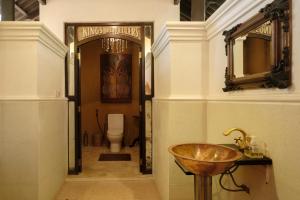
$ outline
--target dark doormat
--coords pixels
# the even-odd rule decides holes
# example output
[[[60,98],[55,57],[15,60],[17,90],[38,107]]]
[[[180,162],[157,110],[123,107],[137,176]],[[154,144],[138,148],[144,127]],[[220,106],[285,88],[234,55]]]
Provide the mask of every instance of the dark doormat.
[[[131,155],[129,154],[115,154],[117,153],[112,154],[102,153],[99,158],[98,161],[130,161],[131,159]]]

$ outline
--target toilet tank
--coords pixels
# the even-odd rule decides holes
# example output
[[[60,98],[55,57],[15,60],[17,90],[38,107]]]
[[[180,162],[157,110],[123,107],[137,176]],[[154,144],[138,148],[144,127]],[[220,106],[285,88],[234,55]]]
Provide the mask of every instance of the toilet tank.
[[[124,114],[108,114],[108,130],[119,129],[119,130],[123,130],[124,126]]]

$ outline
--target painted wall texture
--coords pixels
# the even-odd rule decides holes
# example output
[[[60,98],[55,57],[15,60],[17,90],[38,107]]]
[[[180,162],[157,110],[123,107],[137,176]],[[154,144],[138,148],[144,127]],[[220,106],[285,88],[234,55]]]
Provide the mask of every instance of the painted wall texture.
[[[193,142],[224,143],[233,143],[235,135],[226,137],[222,134],[227,128],[238,127],[243,129],[248,133],[255,136],[267,144],[267,153],[273,160],[273,165],[268,168],[261,166],[248,166],[240,167],[235,176],[238,183],[244,183],[250,187],[250,195],[243,193],[232,193],[222,190],[218,184],[218,177],[213,177],[213,199],[220,200],[265,200],[297,199],[300,195],[299,189],[300,185],[300,174],[298,173],[299,155],[297,148],[300,138],[298,133],[300,128],[300,75],[299,39],[300,29],[299,23],[300,15],[296,12],[300,7],[300,1],[293,1],[292,10],[293,51],[292,64],[292,86],[287,89],[260,89],[230,92],[225,93],[221,90],[224,86],[224,74],[227,62],[223,32],[237,24],[247,20],[254,15],[271,0],[247,0],[243,1],[235,0],[227,0],[214,15],[203,24],[196,25],[191,23],[175,22],[177,27],[169,28],[172,23],[167,23],[166,27],[167,31],[163,31],[154,44],[155,64],[155,80],[156,90],[154,104],[154,142],[155,162],[154,176],[163,200],[175,199],[186,200],[192,199],[191,191],[186,187],[180,186],[180,182],[192,186],[192,181],[187,178],[173,168],[174,159],[167,152],[167,147],[172,144],[188,142],[196,132],[199,138],[194,138]],[[184,30],[189,30],[190,34],[192,30],[204,28],[203,38],[199,40],[197,53],[190,48],[185,50],[181,47],[189,44],[187,37],[179,37]],[[180,72],[181,67],[176,58],[183,59],[187,56],[204,57],[203,62],[194,60],[199,69],[193,65],[183,65],[189,69],[190,77]],[[187,94],[172,96],[180,87],[172,88],[180,81],[185,86],[190,84],[191,91],[194,95]],[[193,83],[193,72],[198,74],[201,84],[196,87]],[[190,109],[189,104],[183,104],[188,101],[194,102],[194,109],[203,114],[198,116]],[[200,33],[190,35],[190,40],[200,37]],[[201,49],[201,45],[206,40],[208,44],[207,48]],[[179,126],[183,124],[186,129],[173,128]],[[186,117],[182,118],[182,110],[186,111]],[[225,181],[228,186],[232,186],[227,178]],[[195,117],[200,120],[195,127]],[[195,102],[200,103],[202,107],[197,106]],[[164,39],[165,34],[170,38]],[[169,164],[169,168],[162,167]],[[181,78],[176,78],[172,81],[177,75]],[[179,138],[180,134],[185,136]],[[169,162],[165,161],[169,157]],[[177,43],[181,45],[172,45]]]
[[[222,137],[222,132],[228,128],[239,127],[256,136],[268,144],[268,153],[275,164],[269,169],[270,177],[266,185],[266,169],[261,166],[240,168],[237,174],[238,182],[247,184],[251,190],[251,194],[235,193],[229,193],[221,190],[217,183],[213,185],[215,199],[244,200],[253,199],[257,200],[264,199],[270,200],[295,199],[299,197],[300,177],[298,172],[299,158],[297,147],[300,140],[299,130],[300,84],[300,56],[298,56],[299,48],[300,22],[300,14],[295,11],[300,9],[300,1],[293,0],[293,55],[292,59],[293,85],[288,89],[283,90],[273,89],[261,89],[224,93],[220,90],[224,87],[224,73],[227,61],[224,50],[224,38],[221,33],[236,24],[246,20],[258,12],[257,11],[272,0],[227,0],[220,8],[205,24],[206,36],[204,40],[208,42],[207,48],[202,48],[200,43],[196,53],[193,49],[194,42],[181,38],[174,38],[179,42],[174,45],[170,45],[155,58],[155,78],[156,92],[153,106],[154,110],[154,172],[157,184],[164,200],[173,198],[175,193],[184,194],[192,190],[180,186],[179,182],[192,184],[191,180],[175,172],[170,176],[172,170],[173,160],[167,153],[167,147],[175,143],[193,141],[204,141],[214,143],[232,143],[233,137]],[[82,1],[52,0],[45,6],[41,6],[41,20],[63,40],[63,22],[75,22],[92,21],[96,22],[117,21],[155,21],[155,38],[157,38],[163,24],[168,20],[178,20],[178,6],[174,6],[171,0],[142,1],[132,0],[125,1],[93,0],[88,4]],[[182,66],[178,58],[184,58],[192,54],[206,58],[208,62],[196,61],[199,69],[193,65],[189,70],[189,74],[198,73],[202,83],[196,82],[198,87],[193,87],[190,76],[182,73]],[[189,90],[189,94],[180,93],[182,86],[190,85],[193,90]],[[178,199],[187,199],[187,195],[177,195]],[[180,81],[185,84],[177,87]],[[55,9],[56,15],[52,16]],[[195,109],[200,112],[194,113]],[[135,5],[134,10],[131,5]]]
[[[36,200],[53,200],[56,194],[60,188],[67,174],[67,101],[64,97],[64,59],[67,48],[45,27],[41,23],[35,22],[0,22],[0,78],[1,82],[0,93],[0,158],[1,162],[0,167],[0,176],[2,177],[0,181],[0,199],[4,199],[17,200],[21,199]]]
[[[293,32],[292,81],[292,87],[283,90],[277,89],[261,89],[224,93],[220,90],[224,85],[224,73],[226,65],[226,57],[224,53],[224,45],[222,31],[209,38],[209,82],[208,80],[209,92],[207,106],[207,142],[216,143],[227,143],[232,142],[235,135],[228,137],[223,136],[222,132],[227,129],[233,127],[239,127],[243,129],[248,133],[255,136],[267,144],[268,155],[273,159],[273,165],[267,169],[263,166],[247,167],[240,167],[236,176],[239,183],[243,183],[249,186],[251,191],[250,195],[243,193],[231,193],[221,190],[220,187],[215,186],[214,199],[245,200],[266,200],[297,199],[300,194],[300,175],[298,172],[299,160],[300,156],[296,149],[300,140],[299,132],[300,128],[300,79],[298,78],[300,75],[299,42],[300,26],[299,28],[300,16],[297,11],[300,7],[300,2],[294,0],[292,6],[292,19],[293,23],[291,27]],[[227,29],[238,23],[243,22],[258,12],[258,10],[271,1],[236,1],[226,13],[220,14],[219,19],[213,18],[207,23],[213,23],[208,31],[208,35],[215,28],[222,27],[222,30]],[[211,22],[214,20],[219,21],[219,25]],[[235,1],[228,1],[227,4]]]
[[[67,22],[154,22],[154,36],[158,35],[163,25],[167,21],[175,21],[179,20],[179,6],[174,4],[174,0],[121,0],[91,0],[87,1],[77,0],[52,0],[47,2],[47,6],[40,6],[40,20],[48,27],[62,40],[64,39],[64,23]],[[56,15],[52,15],[54,11]]]
[[[205,126],[206,102],[202,100],[201,92],[203,92],[203,83],[205,79],[202,75],[204,69],[198,66],[206,66],[208,56],[205,53],[208,46],[205,35],[204,23],[198,22],[189,23],[172,22],[168,22],[164,27],[163,31],[153,46],[153,51],[155,59],[155,65],[154,69],[155,75],[155,97],[153,101],[153,151],[154,159],[153,163],[155,180],[160,193],[163,200],[188,200],[193,199],[193,176],[186,176],[178,167],[168,152],[168,146],[181,143],[206,142]]]

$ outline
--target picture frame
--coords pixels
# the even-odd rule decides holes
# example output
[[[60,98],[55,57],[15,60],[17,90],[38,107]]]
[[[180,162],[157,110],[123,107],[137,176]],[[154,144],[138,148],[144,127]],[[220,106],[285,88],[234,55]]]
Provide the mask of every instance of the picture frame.
[[[225,92],[248,89],[267,88],[276,88],[283,89],[288,88],[291,84],[291,59],[292,55],[291,51],[292,47],[292,25],[291,21],[292,17],[290,12],[291,0],[274,0],[272,3],[268,4],[263,8],[254,16],[243,23],[235,25],[232,29],[223,32],[225,39],[225,47],[227,58],[227,66],[225,70],[225,86],[222,90]],[[258,47],[252,51],[240,51],[244,54],[242,57],[235,54],[235,47],[240,38],[250,38],[250,34],[255,35],[258,40],[257,34],[261,36],[265,33],[260,33],[260,31],[264,31],[264,24],[270,23],[271,31],[271,36],[269,40],[270,46],[270,65],[267,66],[268,70],[264,70],[259,63],[259,59],[254,59],[254,53],[261,51]],[[245,74],[241,76],[236,73],[246,67],[235,63],[235,61],[239,57],[243,58],[245,62],[246,58],[251,58],[253,59],[248,59],[249,63],[256,68],[261,68],[258,70],[252,67],[249,71],[259,71],[255,73]],[[245,48],[246,41],[243,42]],[[256,31],[256,35],[252,33]],[[248,52],[246,55],[243,53]]]
[[[100,88],[101,102],[106,103],[130,103],[132,98],[132,55],[129,54],[111,53],[100,54]]]

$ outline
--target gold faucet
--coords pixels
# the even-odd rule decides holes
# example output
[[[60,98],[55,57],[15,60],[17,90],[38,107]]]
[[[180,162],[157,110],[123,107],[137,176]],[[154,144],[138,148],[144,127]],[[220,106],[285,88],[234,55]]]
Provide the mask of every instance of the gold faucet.
[[[226,136],[230,135],[231,133],[235,131],[240,131],[238,132],[242,133],[243,138],[239,137],[234,139],[237,144],[238,144],[239,148],[243,150],[244,149],[248,146],[247,141],[247,133],[243,130],[239,128],[232,128],[230,129],[229,129],[223,133]]]

